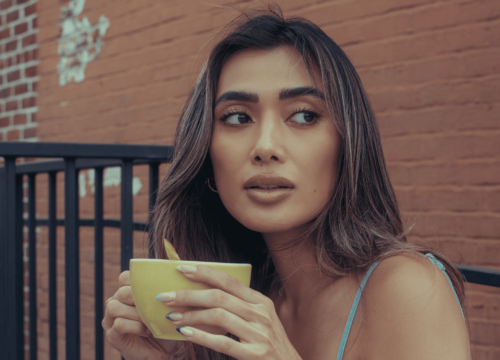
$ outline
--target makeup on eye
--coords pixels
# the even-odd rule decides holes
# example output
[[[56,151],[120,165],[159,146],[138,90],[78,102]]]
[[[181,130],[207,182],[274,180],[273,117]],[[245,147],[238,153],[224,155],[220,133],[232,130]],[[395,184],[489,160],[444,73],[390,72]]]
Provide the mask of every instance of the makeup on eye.
[[[228,125],[241,125],[250,122],[250,117],[247,112],[243,109],[239,108],[234,108],[226,111],[223,114],[220,118],[220,121]]]
[[[296,110],[292,111],[290,116],[287,117],[285,121],[288,122],[294,123],[298,125],[312,125],[321,117],[322,113],[306,107],[301,107]],[[246,124],[251,122],[252,120],[250,116],[245,109],[229,109],[221,116],[219,120],[227,125],[236,126]]]

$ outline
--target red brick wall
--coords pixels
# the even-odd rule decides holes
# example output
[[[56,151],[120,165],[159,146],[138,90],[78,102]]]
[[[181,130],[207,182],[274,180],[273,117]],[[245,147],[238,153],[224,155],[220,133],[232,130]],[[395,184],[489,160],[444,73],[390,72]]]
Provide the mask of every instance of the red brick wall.
[[[500,269],[500,8],[499,0],[350,0],[342,1],[284,0],[279,2],[288,14],[305,16],[319,25],[344,48],[357,68],[370,96],[380,124],[385,152],[392,180],[397,192],[405,218],[417,217],[417,224],[411,234],[411,241],[432,245],[456,262]],[[103,14],[111,23],[102,39],[104,45],[98,59],[86,66],[84,81],[60,86],[57,68],[59,61],[60,9],[69,2],[56,0],[38,0],[39,17],[40,75],[37,103],[39,107],[37,137],[42,141],[170,144],[181,107],[196,77],[212,38],[236,13],[201,1],[127,0],[113,1],[87,0],[79,19],[85,17],[95,25]],[[469,286],[471,335],[478,360],[500,359],[500,290],[481,286]],[[92,324],[92,249],[91,234],[82,233],[82,324],[82,358],[93,358]],[[40,358],[47,358],[47,343],[46,278],[43,255],[47,238],[40,232]],[[115,291],[118,271],[118,232],[109,230],[106,240],[106,297]],[[145,186],[135,197],[135,216],[144,218],[147,207],[147,183],[138,168],[137,175]],[[107,216],[119,216],[118,188],[112,186],[106,189],[111,199],[106,206]],[[257,1],[219,1],[211,2],[218,5],[250,7],[261,6]],[[82,200],[82,214],[92,215],[92,193],[89,189]],[[142,254],[142,236],[137,234],[137,257]],[[118,357],[108,346],[105,354],[109,359]],[[46,204],[39,203],[39,213],[43,215]],[[59,317],[62,326],[64,318],[62,311]]]
[[[38,29],[37,25],[36,0],[2,0],[0,4],[0,140],[31,140],[36,140],[36,110],[37,82],[38,48],[37,37]]]

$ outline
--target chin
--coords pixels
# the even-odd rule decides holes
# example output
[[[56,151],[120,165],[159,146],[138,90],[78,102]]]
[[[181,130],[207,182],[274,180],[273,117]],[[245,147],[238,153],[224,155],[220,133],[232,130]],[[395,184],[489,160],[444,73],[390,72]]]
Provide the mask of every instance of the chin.
[[[242,224],[245,227],[253,231],[258,232],[265,234],[287,232],[291,230],[296,229],[304,225],[308,221],[294,221],[291,219],[275,219],[268,217],[263,218],[257,217],[250,217],[246,216],[243,218],[236,216],[234,216],[236,220]]]

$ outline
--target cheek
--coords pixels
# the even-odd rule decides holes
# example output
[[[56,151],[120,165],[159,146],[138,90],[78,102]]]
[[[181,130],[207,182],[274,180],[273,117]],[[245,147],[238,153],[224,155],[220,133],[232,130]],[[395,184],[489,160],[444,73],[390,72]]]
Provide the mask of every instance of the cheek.
[[[318,141],[312,145],[302,148],[296,156],[301,159],[298,168],[301,182],[300,202],[310,211],[316,211],[322,208],[330,198],[334,190],[338,176],[338,164],[339,146],[337,141],[332,142],[331,138],[324,141]],[[316,139],[321,140],[321,136]]]
[[[214,134],[210,148],[210,153],[214,174],[218,190],[220,187],[219,193],[236,188],[238,181],[238,175],[245,159],[244,152],[241,145],[239,146],[231,137],[223,136],[218,136]]]

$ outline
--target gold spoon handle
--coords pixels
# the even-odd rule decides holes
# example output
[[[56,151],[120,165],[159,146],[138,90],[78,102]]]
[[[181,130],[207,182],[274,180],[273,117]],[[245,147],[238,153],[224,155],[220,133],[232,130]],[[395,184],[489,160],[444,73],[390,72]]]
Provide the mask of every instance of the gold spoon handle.
[[[170,260],[181,260],[175,249],[171,243],[166,239],[164,239],[164,245],[166,253],[167,258]]]

